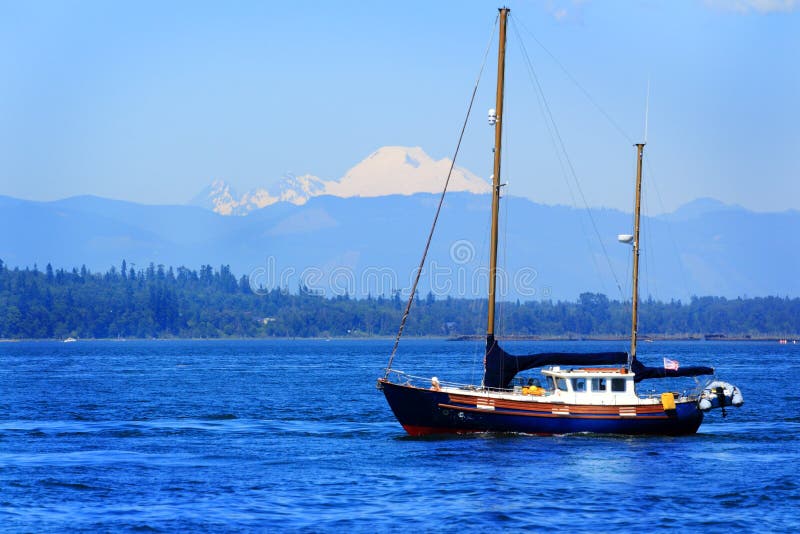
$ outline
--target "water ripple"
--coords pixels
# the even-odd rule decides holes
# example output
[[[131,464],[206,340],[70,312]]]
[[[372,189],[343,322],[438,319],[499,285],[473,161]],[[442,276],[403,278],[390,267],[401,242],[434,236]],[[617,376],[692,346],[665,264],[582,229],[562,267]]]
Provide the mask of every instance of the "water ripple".
[[[730,366],[713,352],[719,347],[709,343],[659,344],[660,350],[675,349],[687,365],[709,361],[732,373],[725,377],[743,386],[748,403],[725,418],[710,413],[697,436],[679,438],[571,435],[560,436],[478,435],[410,438],[396,422],[373,382],[385,363],[386,341],[333,342],[272,341],[80,343],[63,353],[59,344],[21,343],[0,345],[0,520],[5,531],[190,531],[388,531],[541,530],[596,531],[792,531],[800,528],[795,510],[800,503],[800,486],[793,468],[800,460],[800,409],[796,393],[786,397],[776,391],[791,391],[794,372],[775,377],[758,362],[763,344],[727,344],[737,355]],[[411,368],[457,369],[473,360],[470,346],[427,340],[404,343],[404,364]],[[541,350],[567,351],[567,344],[542,344]],[[615,350],[597,342],[592,349]]]

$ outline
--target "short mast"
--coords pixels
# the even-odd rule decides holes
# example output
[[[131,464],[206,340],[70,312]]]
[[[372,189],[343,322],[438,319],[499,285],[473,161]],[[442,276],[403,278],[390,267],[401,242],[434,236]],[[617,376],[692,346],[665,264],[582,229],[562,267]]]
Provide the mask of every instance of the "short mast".
[[[496,109],[493,178],[492,218],[489,278],[487,342],[490,346],[494,338],[497,270],[498,229],[499,225],[498,220],[501,185],[500,181],[501,161],[502,128],[504,120],[503,111],[506,32],[507,19],[510,8],[500,8],[500,19],[497,80]]]
[[[642,171],[643,151],[645,143],[636,143],[637,154],[636,187],[634,218],[633,253],[633,270],[632,293],[632,320],[631,341],[630,358],[634,359],[636,356],[638,320],[638,282],[640,242],[639,238],[640,234],[640,214]]]

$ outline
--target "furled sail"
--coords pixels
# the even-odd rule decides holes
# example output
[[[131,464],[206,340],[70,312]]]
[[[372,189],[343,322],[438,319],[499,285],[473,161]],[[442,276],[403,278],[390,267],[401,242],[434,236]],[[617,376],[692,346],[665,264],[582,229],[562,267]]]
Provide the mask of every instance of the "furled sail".
[[[634,358],[631,363],[630,369],[635,375],[634,381],[639,382],[646,379],[688,377],[706,375],[712,375],[716,372],[712,367],[696,366],[681,367],[677,369],[667,369],[663,367],[652,367],[646,366]]]
[[[604,365],[627,364],[628,356],[626,352],[567,353],[541,353],[526,355],[513,355],[508,353],[500,347],[494,337],[490,335],[487,339],[483,385],[489,388],[507,388],[516,374],[528,369],[550,365],[575,365],[579,366],[590,365]]]

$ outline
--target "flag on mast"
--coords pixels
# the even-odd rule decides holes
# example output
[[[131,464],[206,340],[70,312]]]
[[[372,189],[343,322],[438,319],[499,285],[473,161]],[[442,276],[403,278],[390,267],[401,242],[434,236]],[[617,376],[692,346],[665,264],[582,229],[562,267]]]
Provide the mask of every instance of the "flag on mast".
[[[679,368],[679,362],[676,360],[669,359],[665,357],[663,360],[664,368],[667,370],[672,370],[677,371]]]

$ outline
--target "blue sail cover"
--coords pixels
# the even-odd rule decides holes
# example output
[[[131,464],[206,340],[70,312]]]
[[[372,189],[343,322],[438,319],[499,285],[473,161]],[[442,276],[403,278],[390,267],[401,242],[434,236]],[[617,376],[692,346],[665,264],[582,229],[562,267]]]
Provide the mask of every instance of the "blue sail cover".
[[[487,346],[485,360],[485,369],[483,383],[484,387],[502,389],[507,387],[517,373],[528,369],[550,365],[604,365],[627,364],[628,356],[626,352],[574,353],[540,353],[520,356],[512,355],[503,350],[492,336],[487,336]]]
[[[667,369],[663,367],[650,367],[646,366],[634,358],[631,363],[631,370],[635,375],[634,381],[637,382],[647,379],[685,377],[699,376],[704,375],[713,375],[715,372],[714,368],[702,366],[695,366],[681,367],[677,370]]]

